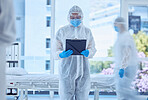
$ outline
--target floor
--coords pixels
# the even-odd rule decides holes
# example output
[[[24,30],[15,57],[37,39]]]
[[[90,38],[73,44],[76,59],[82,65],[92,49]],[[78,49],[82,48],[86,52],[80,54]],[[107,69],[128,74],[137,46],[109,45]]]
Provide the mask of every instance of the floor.
[[[49,95],[29,95],[28,98],[28,100],[60,100],[58,95],[55,95],[53,99],[50,98]],[[100,95],[100,96],[99,100],[117,100],[116,97],[117,96],[111,95]],[[90,95],[89,98],[89,100],[94,100],[94,96],[92,95]],[[14,97],[7,97],[7,100],[14,100]]]
[[[60,100],[58,95],[55,95],[53,99],[51,99],[49,95],[28,95],[28,100]],[[117,100],[117,99],[116,95],[100,95],[99,98],[99,100]],[[7,100],[15,100],[14,97],[9,96],[8,98],[7,96]],[[94,100],[94,95],[90,95],[89,98],[89,100]],[[148,97],[148,95],[142,95],[143,98],[144,96],[144,98]],[[19,98],[18,100],[20,100]],[[25,100],[25,99],[24,98],[24,100]]]

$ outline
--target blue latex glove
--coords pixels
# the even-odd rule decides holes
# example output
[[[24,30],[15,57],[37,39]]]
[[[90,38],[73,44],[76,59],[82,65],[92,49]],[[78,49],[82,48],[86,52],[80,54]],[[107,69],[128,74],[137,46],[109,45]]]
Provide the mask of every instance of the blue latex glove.
[[[114,26],[115,31],[118,32],[119,32],[119,28],[116,26]]]
[[[121,78],[123,78],[124,74],[124,69],[120,69],[119,72],[120,79]]]
[[[86,57],[88,57],[89,53],[89,50],[85,50],[80,53]]]
[[[59,54],[60,58],[64,58],[69,57],[72,53],[73,55],[73,51],[71,50],[66,50],[68,51],[63,51],[63,52]]]

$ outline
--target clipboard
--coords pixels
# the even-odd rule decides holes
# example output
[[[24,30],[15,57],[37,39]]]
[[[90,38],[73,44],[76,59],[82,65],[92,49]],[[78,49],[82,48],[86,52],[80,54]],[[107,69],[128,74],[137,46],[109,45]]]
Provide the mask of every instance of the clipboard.
[[[73,54],[71,55],[82,55],[81,52],[86,49],[86,40],[84,39],[66,39],[66,51],[70,49],[71,50],[73,50]]]

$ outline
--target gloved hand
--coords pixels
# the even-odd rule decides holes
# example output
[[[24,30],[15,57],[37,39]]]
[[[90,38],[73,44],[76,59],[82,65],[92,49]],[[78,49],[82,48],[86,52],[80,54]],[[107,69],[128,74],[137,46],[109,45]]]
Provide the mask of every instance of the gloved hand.
[[[119,72],[120,79],[121,78],[123,78],[124,74],[124,69],[120,69]]]
[[[86,57],[88,57],[89,53],[89,50],[84,50],[80,53]]]
[[[63,52],[59,54],[60,58],[64,58],[69,57],[72,53],[73,55],[73,51],[71,50],[66,50],[68,51],[63,51]]]

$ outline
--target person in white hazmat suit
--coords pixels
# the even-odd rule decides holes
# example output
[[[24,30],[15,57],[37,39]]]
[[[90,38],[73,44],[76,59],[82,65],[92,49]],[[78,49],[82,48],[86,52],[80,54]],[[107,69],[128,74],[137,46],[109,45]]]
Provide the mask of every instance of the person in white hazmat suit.
[[[146,100],[146,98],[142,98],[142,97],[136,95],[136,92],[130,87],[132,87],[132,83],[135,78],[136,73],[138,68],[139,61],[138,59],[136,47],[133,39],[129,32],[127,31],[126,26],[125,20],[121,17],[117,17],[114,23],[115,32],[116,31],[118,32],[118,36],[114,46],[115,62],[115,73],[116,91],[118,99],[119,100]]]
[[[90,82],[89,63],[88,58],[92,58],[95,55],[96,51],[94,39],[93,37],[90,29],[85,27],[83,24],[82,19],[83,21],[83,14],[81,9],[77,6],[73,6],[70,10],[68,16],[68,20],[70,24],[59,29],[56,35],[56,48],[57,58],[59,58],[61,62],[60,61],[59,71],[60,81],[59,88],[60,96],[60,100],[88,100],[88,97],[90,89]],[[71,50],[65,51],[66,41],[66,39],[85,39],[87,40],[86,45],[86,50],[82,51],[81,54],[83,55],[70,55],[74,52]]]
[[[13,0],[0,0],[0,100],[6,100],[5,96],[6,92],[6,88],[5,87],[6,84],[5,79],[6,81],[5,76],[6,60],[6,47],[12,43],[14,40],[15,42],[15,33],[16,35],[15,26],[15,18],[13,8]]]

